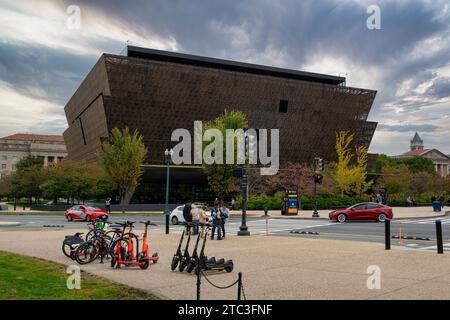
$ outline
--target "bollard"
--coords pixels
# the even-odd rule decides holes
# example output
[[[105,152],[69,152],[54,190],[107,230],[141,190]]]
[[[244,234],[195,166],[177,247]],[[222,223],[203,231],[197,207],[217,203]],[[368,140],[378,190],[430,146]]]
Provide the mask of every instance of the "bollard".
[[[402,223],[399,223],[399,239],[398,243],[401,244],[403,243],[402,238],[403,238],[402,233]]]
[[[201,276],[200,263],[200,259],[197,259],[197,290],[197,300],[200,300],[200,294],[201,280]]]
[[[269,225],[267,217],[265,220],[266,234],[267,237],[269,234]]]
[[[241,300],[242,284],[242,274],[240,271],[238,274],[238,296],[237,300]]]
[[[390,221],[391,220],[387,219],[385,221],[385,250],[390,250],[391,248],[391,243],[390,226]]]
[[[442,228],[442,224],[441,220],[436,220],[436,232],[437,246],[437,250],[438,254],[443,254],[444,252],[443,247]]]

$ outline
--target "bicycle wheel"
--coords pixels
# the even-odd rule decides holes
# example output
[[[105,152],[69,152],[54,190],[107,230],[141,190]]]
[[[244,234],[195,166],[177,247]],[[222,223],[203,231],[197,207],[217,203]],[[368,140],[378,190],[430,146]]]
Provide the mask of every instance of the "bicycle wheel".
[[[118,239],[114,241],[110,247],[111,263],[111,267],[121,268],[120,267],[120,265],[118,265],[119,256],[117,252],[117,248],[120,244],[120,257],[122,261],[126,261],[130,260],[130,258],[128,254],[128,238],[123,237]]]
[[[82,265],[87,264],[93,261],[97,258],[98,254],[98,250],[96,245],[94,241],[90,241],[80,244],[80,245],[76,250],[74,255],[75,259],[78,263]]]
[[[94,229],[90,229],[87,233],[85,237],[85,241],[88,241],[92,240],[93,236],[94,238],[95,232],[94,234]]]
[[[71,254],[70,256],[71,250],[71,246],[69,244],[63,243],[62,245],[62,249],[63,253],[66,257],[71,258]]]

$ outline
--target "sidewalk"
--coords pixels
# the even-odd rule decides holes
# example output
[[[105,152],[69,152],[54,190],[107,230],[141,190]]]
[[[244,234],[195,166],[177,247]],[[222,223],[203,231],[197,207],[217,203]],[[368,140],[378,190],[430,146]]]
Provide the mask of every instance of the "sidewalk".
[[[208,242],[206,252],[217,257],[232,258],[236,269],[230,274],[223,273],[208,276],[215,284],[225,286],[235,281],[240,270],[243,274],[243,283],[247,299],[442,299],[450,299],[450,254],[439,255],[434,253],[395,249],[390,251],[385,251],[383,246],[373,243],[282,237],[251,236],[244,239],[240,237],[231,237],[221,241]],[[80,267],[84,270],[111,280],[149,291],[163,298],[178,299],[195,299],[196,289],[196,276],[183,273],[170,271],[169,265],[178,243],[178,236],[172,234],[168,236],[157,230],[151,232],[149,240],[150,249],[158,251],[161,258],[158,264],[150,266],[147,271],[133,268],[111,269],[108,263],[102,265],[97,262]],[[69,265],[74,263],[61,253],[61,242],[68,231],[2,231],[0,233],[0,250],[16,252],[58,262]],[[236,299],[237,288],[222,290],[215,289],[203,279],[201,293],[202,299]],[[366,285],[368,277],[367,268],[372,265],[380,266],[381,272],[381,290],[369,290]]]

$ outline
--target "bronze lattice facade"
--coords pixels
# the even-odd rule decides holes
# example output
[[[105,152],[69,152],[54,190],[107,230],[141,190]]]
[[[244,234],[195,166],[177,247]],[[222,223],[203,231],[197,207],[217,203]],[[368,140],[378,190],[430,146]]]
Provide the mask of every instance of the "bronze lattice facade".
[[[344,78],[208,58],[133,47],[128,47],[126,56],[103,54],[65,107],[65,111],[69,127],[64,134],[70,160],[97,161],[96,152],[113,127],[127,126],[131,129],[140,129],[149,151],[147,163],[162,164],[163,152],[169,144],[172,131],[177,128],[186,128],[192,132],[194,120],[212,120],[226,109],[242,110],[247,116],[249,125],[254,128],[280,128],[280,161],[304,162],[309,161],[316,155],[328,160],[335,160],[335,131],[348,130],[355,133],[356,144],[369,146],[377,124],[366,121],[377,91],[346,87]]]

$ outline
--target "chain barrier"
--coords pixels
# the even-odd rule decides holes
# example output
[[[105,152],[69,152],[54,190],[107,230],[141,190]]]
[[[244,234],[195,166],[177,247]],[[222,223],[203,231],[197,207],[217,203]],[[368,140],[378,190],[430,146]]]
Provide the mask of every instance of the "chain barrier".
[[[200,279],[202,275],[206,281],[215,288],[220,289],[228,289],[236,285],[238,285],[238,295],[237,300],[241,300],[241,292],[245,301],[246,297],[242,281],[242,274],[243,273],[239,272],[238,277],[238,279],[229,285],[225,286],[220,286],[215,284],[208,278],[206,273],[202,270],[201,269],[197,277],[197,300],[200,300],[200,286],[201,282]]]

